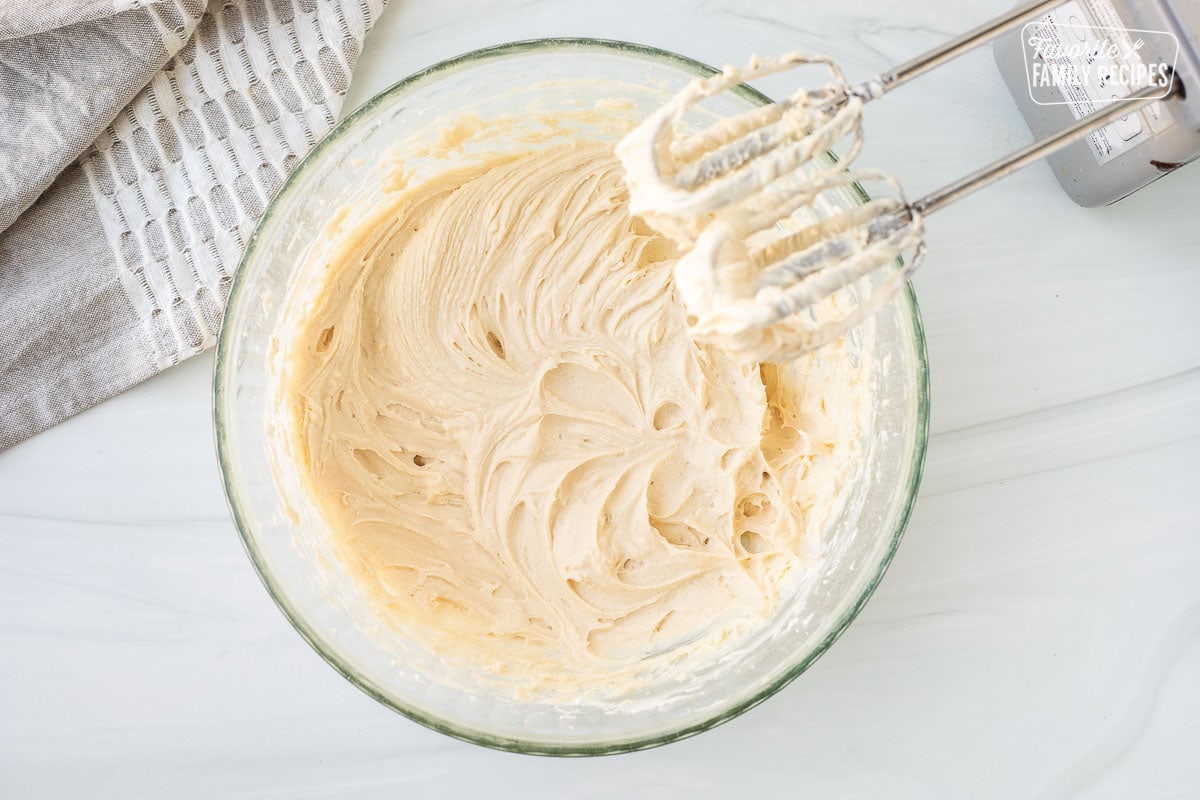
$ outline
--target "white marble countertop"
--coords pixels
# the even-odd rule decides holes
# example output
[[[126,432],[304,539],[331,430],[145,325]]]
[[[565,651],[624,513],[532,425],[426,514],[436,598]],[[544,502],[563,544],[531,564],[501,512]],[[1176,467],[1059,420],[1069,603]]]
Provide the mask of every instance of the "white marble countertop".
[[[221,495],[209,421],[211,355],[198,357],[0,456],[0,795],[7,797],[333,797],[366,796],[572,798],[774,796],[855,798],[1200,797],[1200,212],[1200,165],[1184,169],[1115,207],[1086,211],[1070,203],[1041,164],[930,220],[930,257],[916,284],[928,331],[933,381],[933,434],[920,501],[894,565],[859,620],[806,675],[760,707],[712,732],[653,751],[591,761],[542,759],[493,752],[432,733],[377,704],[344,681],[308,648],[273,605],[246,559]],[[537,36],[576,35],[639,40],[720,64],[800,47],[831,52],[855,78],[870,75],[1008,7],[1008,0],[961,4],[883,0],[659,0],[394,0],[368,43],[347,109],[419,67],[479,46]],[[986,51],[891,96],[872,110],[869,163],[895,170],[914,194],[936,186],[1028,140],[1029,134]]]

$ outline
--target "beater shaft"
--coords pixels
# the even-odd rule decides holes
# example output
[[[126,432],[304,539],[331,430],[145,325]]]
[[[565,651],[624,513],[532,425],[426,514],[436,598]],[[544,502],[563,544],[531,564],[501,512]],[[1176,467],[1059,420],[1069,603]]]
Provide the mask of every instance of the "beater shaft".
[[[1016,27],[1065,2],[1065,0],[1034,0],[1020,6],[953,39],[882,74],[876,79],[882,93],[901,85],[956,58],[966,52]]]
[[[1182,85],[1177,75],[1172,74],[1171,84],[1164,95],[1162,87],[1150,86],[1138,91],[1080,119],[1073,124],[1007,155],[976,171],[909,204],[905,210],[882,216],[871,223],[868,229],[870,242],[882,238],[911,221],[912,213],[927,215],[1029,165],[1121,118],[1154,102],[1168,99],[1182,91]]]
[[[1137,110],[1157,101],[1169,99],[1181,91],[1182,85],[1177,75],[1172,74],[1170,87],[1164,92],[1161,86],[1149,86],[1111,104],[1046,137],[1008,155],[955,182],[912,203],[912,207],[920,213],[927,214],[953,202],[1006,176]]]

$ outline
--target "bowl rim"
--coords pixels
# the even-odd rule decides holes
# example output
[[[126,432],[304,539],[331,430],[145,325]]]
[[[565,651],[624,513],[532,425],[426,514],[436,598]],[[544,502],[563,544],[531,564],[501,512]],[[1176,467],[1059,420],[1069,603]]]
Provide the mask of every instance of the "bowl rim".
[[[543,739],[502,736],[444,720],[394,697],[332,652],[294,607],[265,564],[243,511],[234,482],[226,412],[230,399],[226,377],[231,368],[232,335],[228,321],[241,303],[247,265],[255,254],[261,232],[272,219],[283,198],[293,192],[299,177],[320,159],[326,149],[381,104],[392,101],[424,83],[477,62],[535,51],[589,51],[632,56],[677,68],[703,78],[720,71],[698,60],[656,47],[619,40],[578,37],[552,37],[517,41],[480,48],[434,64],[405,77],[372,97],[340,121],[298,163],[269,204],[248,242],[234,274],[218,334],[213,369],[213,428],[223,490],[242,545],[269,595],[301,637],[335,670],[354,686],[385,706],[426,727],[451,737],[495,749],[532,755],[565,756],[609,755],[648,749],[700,734],[736,717],[774,695],[808,669],[837,640],[869,600],[889,567],[910,519],[923,472],[928,442],[930,384],[925,332],[912,284],[906,282],[902,296],[910,316],[916,360],[916,438],[904,505],[877,569],[853,603],[842,613],[824,639],[815,648],[760,691],[698,722],[667,731],[599,742],[556,742]],[[760,105],[772,102],[765,94],[743,83],[731,91]],[[859,203],[870,198],[857,182],[852,188]]]

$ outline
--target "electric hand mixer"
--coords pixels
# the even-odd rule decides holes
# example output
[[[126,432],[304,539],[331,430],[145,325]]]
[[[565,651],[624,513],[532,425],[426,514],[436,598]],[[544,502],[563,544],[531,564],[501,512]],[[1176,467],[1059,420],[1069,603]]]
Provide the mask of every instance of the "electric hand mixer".
[[[1118,99],[1026,147],[917,200],[908,202],[896,181],[880,171],[849,168],[862,146],[862,113],[868,102],[981,44],[1009,32],[1063,4],[1065,0],[1038,0],[1024,5],[870,81],[851,86],[832,60],[797,53],[760,61],[691,83],[629,134],[617,147],[629,184],[631,210],[690,248],[676,265],[675,278],[696,336],[715,340],[734,353],[753,360],[783,360],[837,339],[892,298],[923,260],[925,216],[1156,101],[1176,103],[1186,97],[1181,71],[1192,81],[1200,65],[1195,58],[1163,72],[1163,80]],[[807,65],[826,69],[829,82],[815,90],[801,89],[786,99],[722,121],[701,132],[685,136],[676,134],[679,121],[690,108],[749,79]],[[861,182],[886,188],[885,195],[824,216],[815,210],[823,195]],[[902,264],[868,290],[817,314],[819,304],[898,262]],[[835,161],[825,155],[840,141],[846,147]],[[1133,0],[1169,10],[1170,0]]]

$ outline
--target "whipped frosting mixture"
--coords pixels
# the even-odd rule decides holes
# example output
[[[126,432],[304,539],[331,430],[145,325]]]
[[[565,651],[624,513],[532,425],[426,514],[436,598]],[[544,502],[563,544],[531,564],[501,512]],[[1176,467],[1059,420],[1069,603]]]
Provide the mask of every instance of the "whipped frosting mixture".
[[[788,365],[746,364],[689,337],[687,314],[672,283],[675,245],[629,214],[628,195],[611,144],[578,138],[509,149],[392,192],[373,208],[354,208],[293,302],[305,304],[299,323],[281,335],[280,412],[303,486],[329,530],[339,556],[389,624],[455,664],[481,669],[520,691],[613,694],[686,655],[694,665],[728,650],[741,635],[763,625],[822,547],[821,536],[855,482],[869,407],[869,363],[844,341]]]

